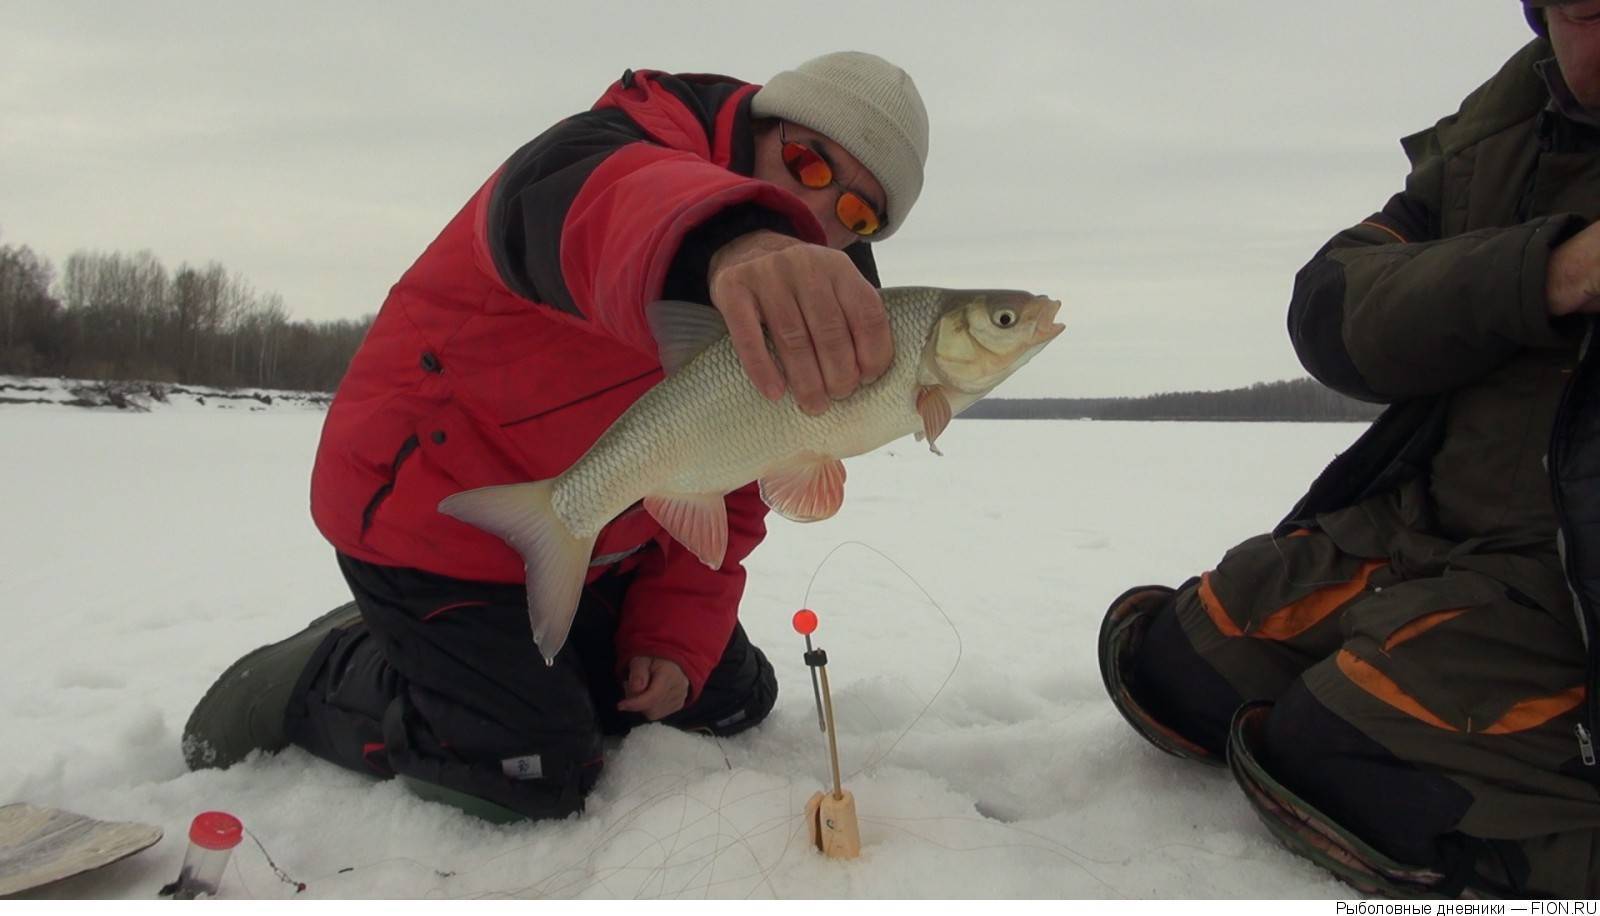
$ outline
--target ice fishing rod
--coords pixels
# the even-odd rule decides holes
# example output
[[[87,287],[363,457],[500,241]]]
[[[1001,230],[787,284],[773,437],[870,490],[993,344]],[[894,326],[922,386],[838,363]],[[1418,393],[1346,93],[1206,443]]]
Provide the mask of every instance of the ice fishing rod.
[[[859,827],[853,795],[842,787],[835,722],[827,671],[827,657],[825,651],[812,646],[811,636],[818,624],[817,614],[809,609],[803,609],[794,614],[793,625],[806,639],[807,650],[803,659],[811,670],[818,703],[819,719],[827,736],[833,784],[832,792],[817,791],[808,801],[806,811],[811,843],[822,853],[833,858],[856,858],[860,852]]]

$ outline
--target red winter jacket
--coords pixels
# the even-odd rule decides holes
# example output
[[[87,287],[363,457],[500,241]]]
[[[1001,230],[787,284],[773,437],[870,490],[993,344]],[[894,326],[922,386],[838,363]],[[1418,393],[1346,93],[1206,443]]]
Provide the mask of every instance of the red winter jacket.
[[[465,489],[555,477],[575,461],[625,409],[663,376],[642,307],[662,297],[708,300],[704,277],[710,254],[723,243],[752,229],[772,228],[821,243],[822,230],[798,198],[752,177],[749,97],[757,87],[724,78],[629,71],[587,112],[567,118],[522,148],[485,183],[394,286],[335,395],[323,431],[310,484],[315,524],[337,550],[361,560],[483,582],[521,583],[524,575],[521,557],[497,537],[438,513],[440,499]],[[763,537],[765,509],[752,485],[728,495],[729,545],[723,568],[710,571],[636,505],[601,531],[591,565],[591,581],[610,568],[633,572],[617,636],[618,659],[657,655],[680,664],[696,697],[734,627],[745,576],[742,561]],[[876,281],[864,244],[852,253]]]

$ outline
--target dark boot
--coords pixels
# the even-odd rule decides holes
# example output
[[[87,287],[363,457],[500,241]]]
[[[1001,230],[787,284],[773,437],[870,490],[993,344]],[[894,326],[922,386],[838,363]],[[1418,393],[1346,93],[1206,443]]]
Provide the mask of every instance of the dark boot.
[[[1527,887],[1528,862],[1513,843],[1472,838],[1453,831],[1445,837],[1426,865],[1407,864],[1390,857],[1289,789],[1263,765],[1264,726],[1274,704],[1259,702],[1242,706],[1233,719],[1226,755],[1229,768],[1264,824],[1292,852],[1335,874],[1363,894],[1402,898],[1514,897],[1520,899],[1549,896]]]
[[[184,726],[181,749],[189,769],[228,768],[256,750],[274,752],[288,746],[284,715],[295,689],[309,663],[316,659],[330,636],[362,621],[359,609],[353,601],[320,616],[301,632],[278,642],[254,650],[226,669],[201,699]]]
[[[1147,585],[1130,589],[1112,602],[1103,621],[1099,636],[1099,658],[1103,682],[1116,708],[1139,734],[1159,749],[1176,756],[1221,767],[1221,759],[1156,719],[1136,698],[1132,662],[1156,611],[1170,604],[1177,591],[1167,586]]]

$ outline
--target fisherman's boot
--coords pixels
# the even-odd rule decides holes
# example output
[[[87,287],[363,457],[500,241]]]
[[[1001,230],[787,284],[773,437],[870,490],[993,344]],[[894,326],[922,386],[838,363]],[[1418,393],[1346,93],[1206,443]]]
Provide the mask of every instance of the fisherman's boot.
[[[1157,610],[1170,602],[1176,590],[1167,586],[1145,585],[1129,589],[1112,602],[1103,621],[1098,640],[1100,666],[1104,685],[1116,708],[1136,731],[1157,748],[1180,758],[1191,759],[1220,767],[1224,761],[1155,719],[1135,698],[1132,691],[1138,685],[1131,683],[1132,661]]]
[[[1512,844],[1452,834],[1442,840],[1437,862],[1426,866],[1404,864],[1381,852],[1292,791],[1267,771],[1263,764],[1262,727],[1274,704],[1265,701],[1243,705],[1234,716],[1228,738],[1226,763],[1264,824],[1290,851],[1335,874],[1363,894],[1403,898],[1515,897],[1546,896],[1527,889],[1527,865]]]
[[[182,739],[182,752],[189,769],[228,768],[256,750],[276,751],[288,746],[284,716],[295,689],[310,662],[317,660],[330,636],[361,622],[361,614],[353,601],[320,616],[296,635],[250,652],[225,670],[202,698],[185,724]]]

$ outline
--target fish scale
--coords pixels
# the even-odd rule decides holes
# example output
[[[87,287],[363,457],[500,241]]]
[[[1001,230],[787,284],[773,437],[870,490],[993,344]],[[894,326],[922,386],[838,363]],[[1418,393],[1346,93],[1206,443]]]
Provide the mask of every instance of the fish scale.
[[[944,289],[919,287],[884,289],[883,297],[897,351],[889,371],[816,418],[803,412],[789,394],[773,403],[748,382],[731,340],[724,336],[633,404],[586,454],[555,481],[553,507],[574,534],[590,536],[644,495],[730,492],[761,476],[775,459],[808,450],[840,459],[857,455],[922,428],[915,404],[919,358],[928,336],[942,313]]]

